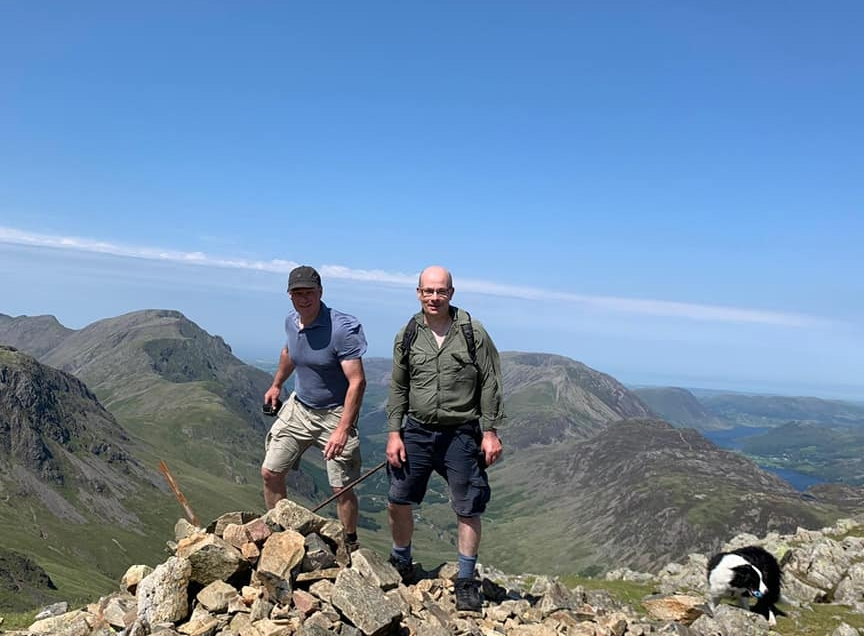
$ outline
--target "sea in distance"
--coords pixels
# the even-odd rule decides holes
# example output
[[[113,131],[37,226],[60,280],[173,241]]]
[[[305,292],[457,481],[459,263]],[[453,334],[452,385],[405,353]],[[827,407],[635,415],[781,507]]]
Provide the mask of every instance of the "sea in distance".
[[[739,441],[744,438],[764,434],[772,429],[767,427],[737,427],[732,429],[704,432],[703,435],[719,447],[740,452],[741,448]],[[783,479],[798,491],[803,491],[811,486],[825,481],[817,477],[790,469],[779,467],[760,465],[760,468],[774,473]]]

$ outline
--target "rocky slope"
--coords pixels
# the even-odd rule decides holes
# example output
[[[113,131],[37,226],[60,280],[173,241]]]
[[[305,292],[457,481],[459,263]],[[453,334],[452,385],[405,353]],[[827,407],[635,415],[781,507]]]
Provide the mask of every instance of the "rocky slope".
[[[50,338],[51,345],[38,349],[39,361],[75,375],[85,383],[123,424],[128,433],[146,439],[162,457],[194,457],[213,474],[237,481],[256,480],[261,444],[271,421],[261,414],[261,399],[271,380],[269,375],[240,361],[220,337],[210,335],[178,312],[167,310],[144,310],[95,322],[82,329],[62,332],[63,337]],[[26,351],[36,338],[32,336],[46,321],[42,318],[27,319],[20,317],[6,324],[3,337],[7,343]]]
[[[197,513],[207,516],[230,505],[262,505],[258,471],[265,428],[271,423],[261,415],[261,397],[270,383],[269,375],[239,362],[221,339],[208,335],[177,312],[137,312],[78,330],[56,329],[56,321],[42,317],[0,320],[5,339],[26,345],[39,342],[38,329],[48,326],[41,358],[76,372],[78,376],[53,368],[7,346],[2,353],[2,386],[0,392],[0,534],[5,545],[33,558],[48,571],[66,598],[76,598],[116,577],[121,563],[131,556],[156,552],[178,506],[157,469],[161,459],[167,461]],[[85,376],[100,388],[93,390],[81,380]],[[10,606],[0,598],[2,609]]]
[[[84,523],[87,519],[123,525],[135,524],[139,517],[123,502],[129,495],[155,479],[131,454],[129,438],[113,417],[82,382],[73,376],[41,364],[32,358],[8,346],[0,346],[0,466],[0,491],[10,497],[36,500],[56,516],[70,523]]]
[[[854,502],[831,497],[828,493],[802,495],[773,474],[762,470],[739,454],[720,449],[692,429],[677,429],[659,420],[635,419],[615,421],[589,440],[561,442],[541,455],[516,451],[492,471],[495,475],[488,535],[531,536],[533,541],[490,546],[484,541],[484,551],[506,568],[530,561],[547,573],[560,574],[576,571],[595,573],[622,565],[643,569],[657,566],[670,559],[689,552],[714,550],[732,533],[747,532],[761,535],[771,531],[788,532],[800,526],[816,529],[857,508]]]
[[[709,554],[691,554],[685,563],[672,562],[655,574],[623,570],[608,574],[605,584],[567,586],[560,578],[534,575],[513,576],[483,565],[479,569],[484,601],[481,613],[457,613],[453,598],[454,564],[445,564],[405,586],[383,555],[364,547],[350,555],[345,551],[341,526],[286,500],[262,517],[236,511],[222,516],[205,530],[181,521],[176,524],[171,556],[161,564],[131,566],[120,581],[120,591],[78,609],[56,608],[57,614],[41,617],[26,630],[12,631],[9,635],[64,634],[77,636],[214,635],[234,636],[363,635],[443,636],[452,634],[530,636],[641,636],[664,633],[691,636],[753,636],[773,633],[763,616],[726,604],[710,609],[705,603],[705,570]],[[800,531],[789,535],[771,534],[763,540],[747,534],[735,537],[722,549],[760,543],[776,555],[784,567],[784,616],[779,617],[777,632],[791,636],[851,636],[859,633],[852,625],[861,623],[864,582],[864,532],[859,520],[850,519],[819,531]],[[639,581],[629,588],[631,600],[620,598],[621,580]],[[826,626],[819,606],[828,608],[832,618]]]

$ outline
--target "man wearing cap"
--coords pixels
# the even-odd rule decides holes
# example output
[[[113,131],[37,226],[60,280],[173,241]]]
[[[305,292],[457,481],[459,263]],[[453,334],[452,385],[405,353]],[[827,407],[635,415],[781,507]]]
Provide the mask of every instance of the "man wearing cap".
[[[263,397],[265,405],[276,407],[284,382],[296,371],[294,390],[279,410],[277,417],[267,436],[262,470],[265,505],[270,509],[287,496],[285,478],[288,471],[297,466],[304,451],[314,444],[322,449],[329,481],[334,493],[341,493],[337,498],[337,513],[346,533],[346,545],[350,552],[357,548],[358,501],[352,488],[342,492],[344,486],[360,476],[361,460],[358,434],[356,424],[366,384],[362,358],[368,348],[362,326],[354,316],[332,309],[322,302],[321,277],[311,266],[300,266],[290,271],[288,289],[294,309],[285,320],[286,340],[272,384]]]

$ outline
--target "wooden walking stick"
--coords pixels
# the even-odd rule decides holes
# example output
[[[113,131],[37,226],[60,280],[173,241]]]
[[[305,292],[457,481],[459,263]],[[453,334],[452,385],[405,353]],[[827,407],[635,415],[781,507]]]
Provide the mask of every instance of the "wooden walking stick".
[[[183,508],[187,518],[191,523],[197,527],[202,527],[197,517],[183,494],[180,490],[174,478],[171,474],[164,460],[160,460],[159,468],[165,478],[168,485]]]
[[[312,509],[312,512],[316,512],[337,498],[341,494],[346,491],[351,489],[359,483],[367,478],[374,473],[382,468],[387,464],[387,459],[342,488],[339,493],[334,494],[322,502]]]

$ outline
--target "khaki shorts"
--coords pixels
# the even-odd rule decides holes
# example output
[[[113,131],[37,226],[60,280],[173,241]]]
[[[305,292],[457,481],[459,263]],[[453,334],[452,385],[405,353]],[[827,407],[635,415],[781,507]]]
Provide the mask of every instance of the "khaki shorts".
[[[282,406],[265,440],[265,456],[262,466],[272,472],[281,473],[296,469],[304,452],[313,445],[323,450],[332,431],[337,427],[344,408],[340,406],[329,409],[312,409],[298,402],[293,392]],[[361,470],[361,460],[359,438],[357,428],[353,426],[342,454],[338,458],[325,461],[330,487],[341,487],[358,478]]]

